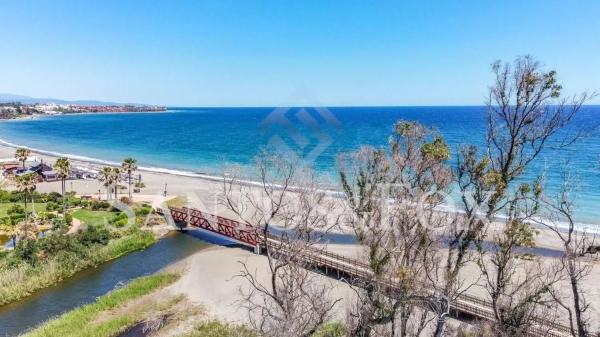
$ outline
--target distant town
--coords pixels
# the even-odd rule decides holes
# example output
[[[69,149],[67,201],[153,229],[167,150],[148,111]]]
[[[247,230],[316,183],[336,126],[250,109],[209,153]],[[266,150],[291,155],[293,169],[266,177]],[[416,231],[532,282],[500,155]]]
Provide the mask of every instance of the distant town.
[[[120,112],[151,112],[166,111],[166,107],[162,106],[146,105],[136,105],[132,104],[124,105],[94,105],[72,104],[41,103],[25,104],[18,102],[11,102],[7,103],[0,103],[0,119],[13,119],[31,116],[40,115],[73,114],[82,113],[97,113]]]

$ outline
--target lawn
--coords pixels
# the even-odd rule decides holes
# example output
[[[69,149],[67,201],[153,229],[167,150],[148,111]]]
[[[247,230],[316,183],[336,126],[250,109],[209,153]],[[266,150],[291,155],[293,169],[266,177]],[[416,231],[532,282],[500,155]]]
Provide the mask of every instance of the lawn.
[[[16,204],[23,206],[23,203],[19,202],[20,203],[0,203],[0,217],[6,217],[7,215],[7,210]],[[36,202],[35,207],[36,212],[41,212],[46,210],[46,204],[44,203],[37,203]],[[31,203],[28,203],[27,208],[29,211],[33,211],[33,207]]]
[[[99,225],[111,222],[120,212],[100,211],[95,211],[84,209],[79,209],[72,213],[73,217],[88,225]]]

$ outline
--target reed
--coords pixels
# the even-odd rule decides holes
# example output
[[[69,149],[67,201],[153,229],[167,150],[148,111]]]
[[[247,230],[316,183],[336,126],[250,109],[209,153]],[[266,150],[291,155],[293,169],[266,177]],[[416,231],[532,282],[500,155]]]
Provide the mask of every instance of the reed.
[[[156,239],[150,231],[136,230],[125,236],[111,240],[106,246],[94,245],[89,247],[79,254],[65,253],[50,257],[42,263],[32,265],[25,262],[20,262],[15,265],[6,265],[0,266],[0,306],[19,300],[30,295],[36,291],[55,284],[71,276],[80,271],[120,257],[131,252],[143,249],[154,243]]]
[[[56,318],[45,323],[24,335],[28,337],[67,337],[112,336],[133,323],[139,318],[132,314],[121,315],[110,319],[97,321],[97,319],[100,315],[118,307],[122,306],[135,299],[141,297],[175,282],[179,277],[179,275],[173,274],[157,274],[135,279],[126,285],[98,298],[94,303],[88,304],[68,312]]]

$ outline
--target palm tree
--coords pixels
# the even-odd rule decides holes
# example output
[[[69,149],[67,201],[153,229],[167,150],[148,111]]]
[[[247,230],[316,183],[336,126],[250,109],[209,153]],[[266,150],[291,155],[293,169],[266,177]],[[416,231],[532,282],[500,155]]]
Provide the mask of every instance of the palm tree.
[[[27,200],[28,195],[36,189],[37,178],[38,174],[34,172],[30,173],[24,174],[16,178],[16,185],[18,190],[24,194],[25,221],[26,227],[28,223]],[[27,235],[27,229],[25,226],[25,231]],[[33,197],[32,202],[33,204]]]
[[[132,177],[132,173],[137,170],[137,162],[135,159],[131,158],[127,158],[123,160],[122,166],[123,170],[127,172],[128,178],[128,190],[130,202],[132,199],[132,194],[131,187],[132,183],[131,181]]]
[[[57,172],[57,173],[61,180],[62,195],[63,203],[63,208],[65,208],[65,203],[66,197],[65,193],[66,188],[65,181],[70,175],[71,171],[71,167],[70,162],[68,158],[63,157],[56,160],[55,165],[54,163],[54,168]]]
[[[113,176],[113,171],[111,167],[105,166],[100,171],[98,175],[98,180],[106,187],[107,191],[107,200],[111,199],[110,198],[110,187],[112,186]]]
[[[24,148],[18,148],[15,152],[15,159],[16,159],[22,163],[22,167],[25,168],[25,162],[28,158],[31,153],[32,152],[28,149]]]
[[[117,167],[113,167],[115,168],[112,168],[112,183],[114,184],[114,188],[115,198],[116,200],[118,197],[118,185],[122,180],[121,169]]]

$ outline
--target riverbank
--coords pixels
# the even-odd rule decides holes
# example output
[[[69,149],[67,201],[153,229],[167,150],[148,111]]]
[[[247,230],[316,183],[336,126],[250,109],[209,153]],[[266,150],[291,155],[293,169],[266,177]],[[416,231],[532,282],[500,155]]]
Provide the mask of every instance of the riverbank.
[[[59,317],[36,328],[24,336],[31,337],[99,336],[112,336],[142,318],[142,314],[147,314],[152,310],[168,309],[179,302],[182,298],[173,298],[152,307],[136,308],[139,310],[131,310],[126,314],[108,316],[108,313],[112,310],[129,303],[164,287],[176,281],[179,276],[175,274],[159,274],[136,279],[123,287],[101,297],[94,303],[86,305],[64,314]],[[106,317],[100,317],[103,313]]]
[[[133,230],[132,232],[110,241],[105,245],[77,245],[76,239],[67,238],[54,240],[52,249],[60,249],[43,261],[33,262],[18,260],[9,255],[4,257],[0,261],[0,306],[20,300],[42,289],[56,284],[87,268],[92,268],[135,251],[147,248],[157,240],[152,232],[144,230]]]

